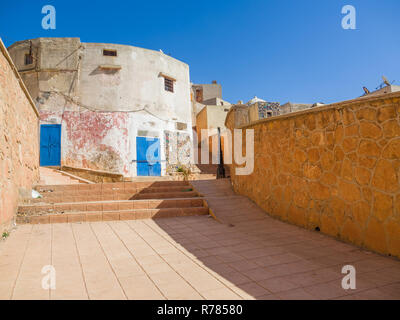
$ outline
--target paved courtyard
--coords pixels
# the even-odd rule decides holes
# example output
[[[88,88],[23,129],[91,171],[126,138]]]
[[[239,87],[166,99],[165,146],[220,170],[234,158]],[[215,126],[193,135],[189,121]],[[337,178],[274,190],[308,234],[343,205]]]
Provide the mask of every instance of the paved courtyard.
[[[208,216],[199,216],[144,220],[61,224],[19,225],[6,241],[0,243],[0,299],[6,299],[400,299],[400,261],[368,252],[315,232],[308,231],[286,223],[270,218],[249,200],[233,193],[227,180],[193,182],[196,189],[205,195],[218,221]],[[357,269],[357,290],[344,290],[341,286],[343,266],[350,264]],[[56,290],[42,289],[42,268],[47,265],[53,265],[56,271]]]

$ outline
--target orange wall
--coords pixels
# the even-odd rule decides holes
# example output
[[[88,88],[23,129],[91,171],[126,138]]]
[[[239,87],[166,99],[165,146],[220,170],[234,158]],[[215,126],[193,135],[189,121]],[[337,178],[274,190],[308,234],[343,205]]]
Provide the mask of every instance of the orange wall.
[[[36,110],[33,106],[29,96],[23,89],[24,87],[15,70],[13,70],[13,65],[3,44],[0,39],[0,155],[0,225],[5,226],[11,222],[15,215],[20,194],[29,194],[33,183],[39,179],[39,160],[38,115]]]
[[[231,167],[231,176],[235,191],[252,199],[269,214],[282,220],[313,230],[318,228],[324,233],[372,250],[381,253],[400,257],[400,93],[349,101],[278,117],[262,120],[241,128],[254,129],[255,139],[255,160],[253,173],[246,176],[235,175],[235,170]],[[232,116],[227,121],[227,125],[232,127]]]

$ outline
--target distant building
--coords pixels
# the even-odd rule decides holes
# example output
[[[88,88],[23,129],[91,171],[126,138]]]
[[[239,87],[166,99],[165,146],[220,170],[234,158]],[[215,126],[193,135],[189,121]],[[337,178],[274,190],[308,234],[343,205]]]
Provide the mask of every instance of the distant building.
[[[364,96],[366,95],[370,96],[373,95],[377,95],[381,94],[397,92],[400,91],[400,86],[398,85],[389,85],[387,86],[386,86],[370,93],[369,94],[365,94]]]
[[[220,128],[221,132],[225,131],[225,122],[226,116],[230,109],[230,107],[226,108],[216,105],[207,105],[196,115],[196,128],[198,139],[198,143],[200,144],[202,140],[207,139],[208,136],[211,136],[216,134],[218,128]],[[203,138],[202,133],[207,132],[207,136]]]
[[[203,101],[207,101],[207,100],[215,98],[219,98],[222,99],[222,88],[221,84],[218,84],[215,80],[210,84],[193,84],[192,86],[192,90],[194,94],[194,98],[196,102],[203,103]]]
[[[249,117],[251,122],[270,117],[280,115],[280,103],[278,102],[268,102],[255,96],[253,99],[249,100],[246,104],[249,108]]]
[[[222,110],[229,109],[232,104],[222,99],[222,86],[214,80],[211,84],[192,84],[191,87],[192,118],[192,125],[195,129],[197,126],[197,115],[207,106],[213,106],[218,107]],[[219,108],[212,108],[212,110],[216,110]],[[223,121],[220,125],[223,126]],[[202,127],[204,124],[202,122]]]
[[[312,108],[313,106],[313,104],[301,103],[296,103],[288,102],[280,106],[281,115],[282,114],[286,114],[288,113],[300,111]]]

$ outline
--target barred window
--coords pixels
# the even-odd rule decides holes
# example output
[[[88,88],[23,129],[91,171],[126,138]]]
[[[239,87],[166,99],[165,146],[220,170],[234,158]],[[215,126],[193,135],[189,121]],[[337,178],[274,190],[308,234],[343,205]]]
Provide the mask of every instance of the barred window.
[[[164,77],[164,80],[165,90],[170,92],[174,92],[174,85],[173,80],[169,79]]]
[[[116,50],[104,49],[103,50],[103,56],[117,56],[117,52]]]
[[[24,60],[25,65],[29,65],[33,63],[33,56],[30,54],[25,54],[25,62]]]

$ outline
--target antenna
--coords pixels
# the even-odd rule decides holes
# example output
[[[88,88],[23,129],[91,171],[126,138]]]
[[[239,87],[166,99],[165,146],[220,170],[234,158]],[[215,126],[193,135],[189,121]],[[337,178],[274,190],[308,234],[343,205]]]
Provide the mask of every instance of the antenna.
[[[386,85],[387,86],[391,86],[391,83],[392,85],[395,81],[394,79],[392,82],[388,82],[390,81],[384,76],[382,76],[383,81],[379,86],[375,88],[376,90],[381,89]]]
[[[383,75],[382,77],[384,84],[386,84],[388,86],[392,85],[391,84],[387,78]]]
[[[369,94],[370,92],[364,85],[363,89],[365,93],[365,95]]]

